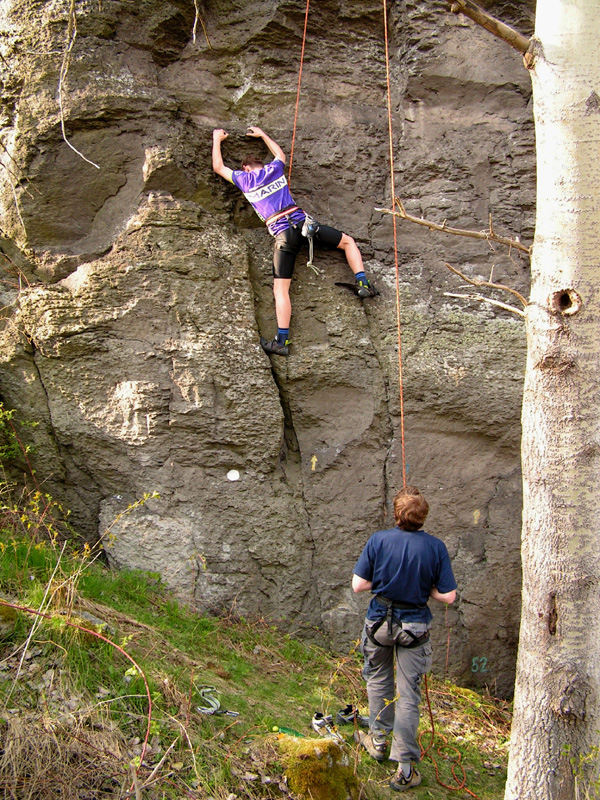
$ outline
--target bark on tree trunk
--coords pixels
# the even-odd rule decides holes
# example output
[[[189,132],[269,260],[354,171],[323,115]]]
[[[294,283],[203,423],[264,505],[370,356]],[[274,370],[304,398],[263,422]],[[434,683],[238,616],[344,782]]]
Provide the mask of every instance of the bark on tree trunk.
[[[600,17],[596,0],[538,0],[536,19],[537,55],[532,73],[537,144],[538,181],[536,230],[533,253],[531,303],[527,308],[528,352],[523,410],[522,458],[524,487],[522,615],[513,728],[505,800],[573,800],[578,760],[600,743],[600,470]]]

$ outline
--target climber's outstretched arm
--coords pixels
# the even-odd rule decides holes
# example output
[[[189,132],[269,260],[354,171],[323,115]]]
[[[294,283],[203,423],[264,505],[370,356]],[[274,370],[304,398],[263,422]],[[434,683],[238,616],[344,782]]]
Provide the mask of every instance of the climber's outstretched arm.
[[[256,138],[262,138],[275,159],[282,161],[285,165],[286,161],[285,154],[279,145],[260,128],[255,126],[250,126],[247,131],[247,135]]]
[[[222,177],[231,182],[233,171],[228,167],[224,165],[221,150],[221,142],[228,137],[229,134],[223,129],[214,129],[213,134],[212,163],[213,170]]]

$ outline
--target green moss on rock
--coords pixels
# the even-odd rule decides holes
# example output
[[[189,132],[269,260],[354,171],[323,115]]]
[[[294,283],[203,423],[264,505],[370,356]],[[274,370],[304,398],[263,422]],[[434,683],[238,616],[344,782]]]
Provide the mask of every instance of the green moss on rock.
[[[359,784],[353,770],[348,753],[345,748],[332,739],[300,739],[290,736],[284,736],[279,739],[279,746],[289,786],[292,792],[303,800],[357,800]]]

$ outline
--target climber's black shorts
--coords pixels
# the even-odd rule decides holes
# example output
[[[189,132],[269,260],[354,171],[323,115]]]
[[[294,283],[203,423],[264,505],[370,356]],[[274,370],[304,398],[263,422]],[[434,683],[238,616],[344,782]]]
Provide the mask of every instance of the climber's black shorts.
[[[307,239],[301,235],[302,222],[296,226],[292,225],[284,231],[275,236],[273,264],[273,278],[292,279],[296,257],[303,245],[307,244]],[[314,243],[319,246],[323,246],[332,249],[337,248],[341,241],[343,233],[335,228],[324,225],[320,225],[314,236]]]

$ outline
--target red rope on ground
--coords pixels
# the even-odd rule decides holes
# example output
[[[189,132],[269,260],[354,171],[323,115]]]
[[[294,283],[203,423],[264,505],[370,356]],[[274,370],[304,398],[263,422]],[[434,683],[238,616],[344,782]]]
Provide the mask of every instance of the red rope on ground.
[[[462,755],[456,747],[448,744],[447,738],[443,735],[436,731],[435,726],[429,693],[427,674],[424,681],[426,698],[430,721],[430,731],[422,731],[419,737],[419,744],[421,748],[421,760],[427,755],[433,763],[437,781],[439,785],[451,791],[464,791],[476,800],[482,799],[465,785],[467,780],[465,770],[462,764]],[[456,782],[454,786],[444,783],[440,778],[438,765],[436,760],[430,752],[437,736],[444,742],[436,748],[437,755],[449,761],[449,757],[442,751],[453,751],[456,756],[451,767],[451,772],[453,777]],[[431,737],[427,747],[423,748],[422,739],[425,734],[430,734]],[[456,768],[460,768],[462,775],[460,778],[456,773]]]
[[[398,342],[399,394],[400,404],[401,449],[403,485],[406,486],[406,464],[404,418],[403,383],[401,336],[399,273],[399,265],[397,243],[397,232],[396,217],[392,215],[393,227],[394,250],[395,264],[397,334]],[[387,97],[388,127],[390,174],[390,180],[392,200],[392,207],[395,202],[394,157],[393,134],[391,99],[391,88],[389,58],[387,9],[387,0],[383,0],[383,9],[385,44],[385,54]]]
[[[288,184],[291,185],[291,178],[293,159],[296,131],[300,94],[302,74],[306,40],[308,17],[310,0],[306,0],[306,5],[304,27],[301,54],[297,91],[293,129],[288,176]]]

